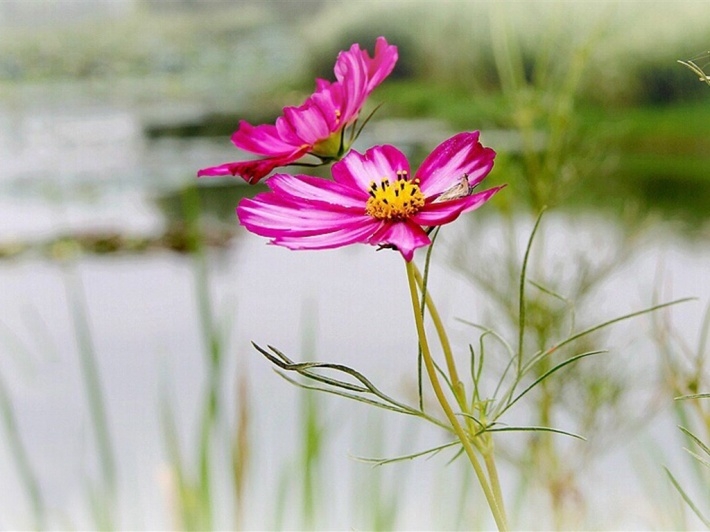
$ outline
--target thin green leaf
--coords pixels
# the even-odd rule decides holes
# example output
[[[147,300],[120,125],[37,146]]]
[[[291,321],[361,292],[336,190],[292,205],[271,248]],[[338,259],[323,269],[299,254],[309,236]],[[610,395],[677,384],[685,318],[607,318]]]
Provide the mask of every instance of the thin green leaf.
[[[374,115],[384,104],[384,102],[377,104],[376,106],[359,127],[356,132],[351,137],[350,143],[354,142],[359,136],[366,125]],[[353,126],[353,132],[356,130]]]
[[[683,489],[672,474],[668,468],[664,466],[665,471],[673,485],[679,493],[686,503],[706,527],[710,529],[710,520],[704,517],[700,511]]]
[[[471,414],[464,412],[460,412],[455,415],[457,415],[470,419],[476,423],[482,430],[478,432],[480,433],[484,432],[486,427],[481,421]]]
[[[618,317],[596,325],[584,330],[569,337],[557,344],[544,351],[540,352],[531,359],[523,370],[523,374],[527,372],[531,367],[541,359],[563,346],[568,344],[582,337],[602,329],[619,322],[643,315],[663,308],[697,299],[690,297],[676,300],[669,302],[656,305]]]
[[[407,410],[368,398],[334,389],[326,388],[314,385],[310,385],[299,382],[280,371],[274,370],[280,377],[299,388],[327,393],[343,397],[388,410],[403,414],[412,415],[420,415],[419,411],[413,410]]]
[[[680,426],[678,428],[685,434],[693,441],[710,457],[710,447],[703,442],[693,433],[684,427]]]
[[[434,456],[443,450],[461,443],[457,440],[423,451],[407,455],[405,455],[393,458],[375,458],[353,457],[354,459],[377,466],[409,460],[428,455]]]
[[[38,477],[30,460],[27,448],[18,428],[17,418],[12,399],[2,377],[0,375],[0,417],[4,426],[5,443],[7,443],[15,466],[17,468],[20,480],[16,489],[24,488],[31,505],[35,529],[40,530],[45,529],[46,516],[47,512]]]
[[[703,457],[697,453],[687,448],[683,448],[685,451],[693,457],[700,463],[706,467],[710,468],[710,462],[708,461]]]
[[[269,348],[281,358],[278,358],[256,344],[252,343],[255,348],[270,361],[282,369],[289,371],[295,371],[307,377],[320,382],[349,390],[363,393],[369,391],[366,387],[358,386],[357,385],[308,371],[311,368],[318,367],[318,364],[311,363],[301,364],[294,363],[278,350],[269,346]]]
[[[568,299],[552,290],[537,282],[530,279],[526,281],[536,288],[544,293],[553,297],[559,300],[568,305],[571,303]]]
[[[458,319],[460,322],[478,329],[484,331],[478,341],[482,341],[483,337],[489,335],[489,334],[499,341],[507,351],[510,357],[508,362],[497,384],[490,401],[494,401],[500,390],[510,369],[514,364],[516,359],[514,350],[510,344],[498,333],[493,330],[475,323],[466,320]]]
[[[535,426],[523,426],[519,427],[515,426],[510,426],[508,427],[497,427],[485,429],[485,432],[499,432],[522,431],[544,432],[548,432],[567,436],[584,441],[588,440],[584,437],[575,433],[549,427]]]
[[[465,447],[461,446],[454,456],[446,463],[447,466],[454,462],[457,459],[464,453],[464,448]]]
[[[449,426],[423,412],[410,407],[386,395],[377,388],[365,377],[355,370],[344,365],[323,363],[294,363],[284,354],[272,346],[267,346],[283,360],[273,356],[269,352],[252,342],[252,344],[257,350],[282,369],[286,371],[295,371],[310,379],[350,391],[361,393],[371,393],[386,402],[405,411],[423,418],[439,426],[448,430]],[[364,387],[327,377],[311,371],[310,368],[321,369],[329,369],[346,373],[362,383]]]
[[[496,418],[500,416],[527,393],[544,380],[551,375],[564,367],[577,361],[583,358],[604,353],[607,351],[604,350],[596,350],[577,355],[566,360],[553,367],[538,378],[513,399],[508,402],[498,414]]]
[[[697,399],[710,398],[710,393],[697,393],[699,394],[694,394],[679,396],[674,398],[674,400],[684,400]]]
[[[570,328],[570,333],[574,330],[576,321],[575,308],[573,302],[570,300],[537,282],[530,280],[527,281],[542,292],[554,298],[559,300],[565,304],[565,306],[569,308],[570,320],[571,321]]]
[[[522,365],[523,351],[525,324],[525,289],[527,270],[530,254],[535,235],[539,227],[541,220],[546,208],[544,206],[537,218],[529,238],[524,257],[521,270],[519,286],[519,305],[518,336],[517,363],[519,375]]]

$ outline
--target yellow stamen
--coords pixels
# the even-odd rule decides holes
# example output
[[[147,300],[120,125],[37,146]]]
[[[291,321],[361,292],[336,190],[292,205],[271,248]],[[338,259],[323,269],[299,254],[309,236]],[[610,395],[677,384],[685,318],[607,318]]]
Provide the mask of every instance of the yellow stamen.
[[[417,213],[425,205],[425,198],[419,187],[419,179],[408,180],[408,173],[401,169],[397,173],[397,180],[391,184],[387,178],[383,178],[379,184],[373,181],[370,185],[369,193],[371,197],[367,200],[366,213],[374,218],[384,220],[404,220]]]

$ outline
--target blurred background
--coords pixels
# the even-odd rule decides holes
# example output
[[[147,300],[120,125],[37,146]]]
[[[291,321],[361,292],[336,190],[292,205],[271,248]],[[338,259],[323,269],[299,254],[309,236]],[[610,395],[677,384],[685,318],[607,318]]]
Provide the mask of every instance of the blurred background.
[[[514,339],[519,268],[536,214],[548,206],[531,258],[532,293],[525,341],[531,353],[570,332],[673,298],[692,296],[698,300],[620,324],[594,340],[611,351],[603,360],[568,371],[514,415],[517,424],[546,423],[585,435],[587,443],[547,436],[501,435],[503,475],[513,525],[522,528],[697,528],[698,522],[662,469],[667,466],[691,496],[706,504],[710,483],[686,452],[678,423],[710,437],[709,409],[679,408],[675,395],[710,391],[704,369],[710,295],[710,88],[677,59],[710,65],[710,3],[690,0],[608,2],[325,0],[320,1],[0,0],[0,529],[448,529],[492,527],[482,500],[463,463],[443,455],[374,468],[353,458],[410,454],[445,441],[420,424],[338,398],[297,389],[276,375],[250,344],[274,345],[296,360],[326,360],[352,365],[393,394],[415,402],[416,340],[410,318],[403,266],[396,254],[361,246],[322,252],[290,253],[240,229],[233,211],[239,199],[262,190],[237,180],[195,179],[197,169],[249,157],[228,142],[239,120],[272,124],[285,105],[298,105],[313,91],[315,77],[331,78],[336,54],[356,42],[370,50],[379,34],[400,48],[396,71],[371,95],[366,112],[383,103],[354,147],[390,142],[406,152],[414,166],[439,143],[460,130],[482,130],[482,142],[499,153],[486,185],[509,184],[493,203],[441,231],[430,284],[464,359],[480,334],[459,320],[483,323]]]

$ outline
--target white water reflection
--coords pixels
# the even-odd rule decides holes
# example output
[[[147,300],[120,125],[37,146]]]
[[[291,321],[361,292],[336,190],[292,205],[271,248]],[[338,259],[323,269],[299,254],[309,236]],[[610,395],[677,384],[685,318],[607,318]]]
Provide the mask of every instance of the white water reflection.
[[[247,373],[254,418],[253,461],[248,482],[245,528],[255,529],[275,527],[276,493],[285,471],[294,467],[299,451],[298,403],[301,393],[274,375],[268,363],[253,351],[249,341],[275,345],[296,359],[312,358],[301,352],[305,324],[314,326],[318,359],[356,366],[383,388],[400,396],[412,389],[415,345],[402,262],[396,253],[360,246],[325,252],[293,252],[265,244],[264,240],[249,234],[225,252],[210,252],[211,287],[216,317],[230,338],[224,377],[229,399],[238,375]],[[171,528],[166,458],[158,407],[162,384],[169,384],[187,457],[196,444],[196,423],[204,382],[204,352],[200,340],[191,258],[162,252],[133,257],[85,257],[76,265],[85,293],[108,406],[110,426],[120,465],[120,528]],[[63,270],[57,265],[31,260],[0,263],[1,372],[10,387],[21,430],[52,515],[51,528],[90,528],[85,479],[96,478],[95,456],[65,291]],[[338,399],[320,399],[331,440],[325,456],[321,527],[367,529],[369,525],[358,506],[362,477],[373,474],[369,466],[352,461],[347,454],[371,455],[376,433],[367,434],[373,424],[366,408]],[[655,522],[644,484],[630,457],[644,454],[650,438],[676,463],[682,450],[669,418],[661,419],[582,473],[593,508],[604,508],[603,515],[593,515],[590,525],[602,528],[648,527]],[[710,300],[707,265],[710,258],[710,245],[694,246],[660,236],[639,247],[631,261],[603,286],[604,316],[613,316],[648,305],[659,264],[664,264],[663,284],[673,297],[698,296],[702,302]],[[398,527],[408,529],[451,527],[445,506],[452,473],[441,457],[385,468],[386,482],[403,497]],[[481,319],[481,295],[441,264],[433,269],[431,289],[458,343],[470,341],[466,328],[455,324],[452,318]],[[28,508],[8,448],[0,445],[0,529],[31,527]],[[613,335],[620,355],[644,368],[654,356],[643,344],[629,344],[629,338],[644,338],[650,323],[643,318]],[[390,415],[395,435],[377,455],[416,451],[439,439],[420,434],[404,439],[407,431]],[[557,255],[574,244],[575,223],[551,216],[544,227]],[[696,336],[702,308],[700,303],[674,308],[675,323],[689,340]],[[232,509],[226,464],[215,497],[219,527],[230,527]],[[610,227],[591,223],[583,229],[607,242],[613,240]],[[300,527],[295,508],[288,504],[282,527]],[[303,317],[303,308],[315,308],[317,314]],[[650,472],[663,488],[661,471]]]

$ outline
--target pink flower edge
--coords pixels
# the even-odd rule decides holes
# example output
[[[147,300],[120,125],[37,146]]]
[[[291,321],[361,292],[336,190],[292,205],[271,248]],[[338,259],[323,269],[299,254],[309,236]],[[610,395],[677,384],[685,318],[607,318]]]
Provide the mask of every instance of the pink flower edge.
[[[316,80],[316,91],[300,106],[284,108],[282,116],[277,119],[275,124],[252,125],[246,121],[241,121],[238,129],[231,137],[232,142],[237,148],[264,157],[263,162],[238,161],[205,168],[198,171],[198,177],[211,176],[238,175],[251,184],[258,182],[276,168],[293,163],[308,153],[329,158],[337,158],[341,156],[339,143],[327,142],[356,120],[369,94],[392,72],[398,58],[397,46],[388,44],[384,37],[377,37],[373,58],[356,43],[350,49],[339,53],[334,69],[336,81]]]
[[[478,132],[458,134],[439,145],[424,161],[413,177],[409,175],[409,162],[397,148],[388,145],[372,147],[363,154],[353,150],[332,167],[333,181],[301,175],[276,174],[265,182],[271,191],[241,201],[237,209],[237,215],[242,225],[255,234],[269,238],[271,243],[295,250],[336,248],[357,243],[396,248],[407,261],[411,261],[415,250],[431,243],[428,234],[431,228],[453,222],[462,214],[477,209],[491,199],[503,186],[477,192],[468,191],[459,197],[438,201],[440,196],[467,176],[470,188],[478,185],[492,169],[495,152],[480,145]],[[422,205],[414,211],[384,219],[368,212],[368,202],[373,195],[372,186],[387,177],[389,185],[397,182],[398,174],[407,176],[407,185],[417,194],[421,193]]]

